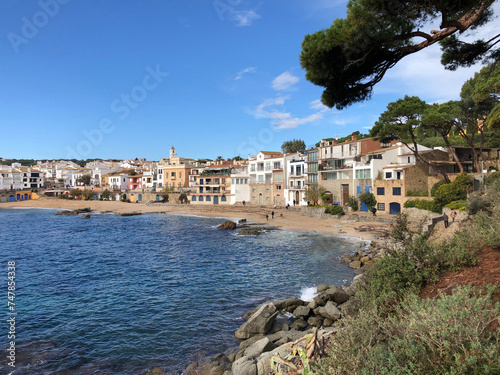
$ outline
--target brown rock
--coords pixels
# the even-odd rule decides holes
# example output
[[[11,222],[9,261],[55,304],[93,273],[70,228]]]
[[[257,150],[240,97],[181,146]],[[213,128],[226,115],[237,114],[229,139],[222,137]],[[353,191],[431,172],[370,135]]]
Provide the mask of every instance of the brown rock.
[[[354,261],[350,263],[349,262],[349,267],[354,269],[358,269],[361,268],[362,265],[360,261],[356,260],[357,261]]]

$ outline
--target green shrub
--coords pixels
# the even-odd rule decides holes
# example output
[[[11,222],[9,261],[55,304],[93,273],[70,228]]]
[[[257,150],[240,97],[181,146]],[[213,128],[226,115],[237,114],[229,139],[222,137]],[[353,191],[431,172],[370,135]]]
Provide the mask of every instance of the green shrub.
[[[432,197],[435,197],[435,195],[440,186],[447,184],[445,180],[442,180],[433,185],[432,189],[431,187],[431,192],[430,192]]]
[[[414,294],[408,296],[397,312],[386,317],[374,304],[360,313],[358,317],[341,319],[343,329],[338,331],[325,357],[313,364],[313,371],[317,374],[399,374],[498,374],[500,370],[500,330],[491,330],[491,322],[500,319],[500,306],[492,301],[493,287],[481,292],[470,286],[456,288],[452,295],[443,295],[438,299],[422,299]]]
[[[486,176],[484,181],[486,186],[490,185],[496,182],[496,181],[500,181],[500,171],[499,171],[488,174],[487,176]]]
[[[341,216],[345,214],[343,208],[340,206],[329,206],[325,208],[325,213],[328,213],[332,215],[339,215]]]
[[[438,213],[442,213],[442,207],[437,204],[433,201],[418,199],[414,199],[416,200],[409,200],[405,202],[404,207],[407,208],[415,207],[416,208],[430,211]]]
[[[429,192],[426,190],[409,190],[406,195],[408,196],[417,197],[427,197],[429,196]]]
[[[458,200],[460,201],[455,201],[448,204],[444,207],[451,209],[460,210],[466,209],[467,201],[463,200]]]
[[[349,196],[348,201],[348,205],[353,211],[357,211],[359,208],[358,203],[355,197],[353,196]]]
[[[454,201],[463,200],[467,199],[467,193],[471,188],[473,184],[473,180],[471,176],[466,173],[460,173],[452,183],[440,186],[435,193],[435,202],[441,206],[443,206]]]
[[[361,193],[358,197],[360,202],[365,203],[367,206],[369,210],[370,210],[377,205],[377,201],[375,195],[372,193],[368,193],[364,192],[366,193]]]

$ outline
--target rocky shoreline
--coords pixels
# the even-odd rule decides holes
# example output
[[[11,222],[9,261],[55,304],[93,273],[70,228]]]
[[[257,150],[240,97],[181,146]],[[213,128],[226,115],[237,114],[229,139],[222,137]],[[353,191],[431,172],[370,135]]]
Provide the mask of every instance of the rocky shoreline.
[[[186,375],[268,375],[277,371],[283,373],[300,373],[300,369],[322,354],[326,343],[335,335],[338,329],[335,323],[342,318],[343,312],[349,309],[351,297],[355,295],[357,286],[363,282],[363,273],[364,267],[374,263],[382,253],[379,243],[372,242],[368,248],[361,248],[353,254],[344,254],[341,262],[348,262],[351,268],[357,269],[360,274],[355,276],[352,284],[343,286],[328,285],[317,285],[314,298],[309,302],[296,298],[266,302],[245,313],[243,317],[246,321],[235,331],[235,337],[241,340],[239,347],[231,349],[207,359],[197,361],[189,365],[182,373]],[[154,368],[147,375],[160,375],[165,374],[160,368]]]

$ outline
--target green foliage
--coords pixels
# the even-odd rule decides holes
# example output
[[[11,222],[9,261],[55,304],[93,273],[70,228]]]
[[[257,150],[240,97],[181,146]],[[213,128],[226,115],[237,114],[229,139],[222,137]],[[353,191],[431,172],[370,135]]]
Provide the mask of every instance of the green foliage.
[[[417,197],[427,197],[429,196],[429,192],[426,190],[420,190],[414,189],[416,190],[408,190],[406,195],[408,196]]]
[[[500,330],[491,330],[491,322],[500,319],[500,306],[492,300],[493,289],[478,290],[471,286],[458,286],[451,295],[443,295],[438,299],[421,299],[415,294],[406,295],[403,304],[387,317],[374,303],[362,310],[358,317],[348,317],[342,320],[343,329],[339,330],[331,344],[327,357],[321,359],[312,366],[316,374],[338,375],[343,374],[398,374],[497,374],[500,370]]]
[[[453,182],[440,186],[435,193],[435,202],[441,206],[443,206],[454,201],[463,200],[467,199],[467,193],[471,188],[473,184],[473,180],[471,176],[466,173],[460,173]]]
[[[466,200],[458,200],[460,201],[455,201],[445,205],[446,208],[458,210],[466,210],[467,202]]]
[[[89,175],[84,175],[77,179],[77,182],[82,183],[86,186],[89,185],[90,185],[91,180],[91,176]]]
[[[370,210],[377,205],[377,201],[375,195],[372,193],[368,193],[364,192],[366,193],[361,193],[358,197],[360,202],[366,204],[369,210]]]
[[[179,196],[179,201],[181,204],[188,203],[188,201],[189,201],[186,193],[181,193]]]
[[[431,196],[434,197],[435,197],[437,191],[442,185],[446,184],[446,182],[445,180],[441,180],[434,184],[432,188],[431,189]]]
[[[112,193],[108,190],[107,189],[102,192],[101,197],[104,200],[110,200],[111,196],[112,198]]]
[[[78,189],[71,189],[69,193],[72,197],[80,196],[82,195],[82,191]]]
[[[325,213],[328,213],[332,215],[339,215],[341,216],[345,214],[345,213],[342,207],[340,206],[329,206],[325,208]]]
[[[321,201],[326,205],[328,205],[332,204],[333,200],[333,198],[332,194],[326,194],[326,192],[321,192],[320,197],[321,197]]]
[[[299,139],[299,140],[294,139],[292,140],[283,142],[282,146],[281,147],[283,153],[294,153],[298,152],[302,153],[306,150],[306,146],[304,141]]]
[[[320,185],[316,183],[314,184],[310,184],[307,188],[304,193],[304,197],[306,201],[310,201],[312,205],[317,205],[321,196],[326,192],[326,189]]]
[[[414,200],[409,200],[405,202],[404,206],[405,208],[409,208],[413,207],[416,208],[433,212],[439,213],[443,212],[441,206],[432,201],[420,199],[416,199]]]
[[[458,2],[448,1],[436,3],[421,0],[409,2],[398,2],[363,0],[350,0],[347,5],[347,13],[345,19],[336,19],[330,27],[304,37],[300,58],[302,67],[306,70],[306,79],[314,84],[325,88],[322,95],[322,103],[328,106],[342,109],[350,105],[370,98],[373,88],[396,63],[407,55],[417,52],[441,40],[447,41],[442,47],[445,51],[444,62],[449,69],[462,65],[469,65],[481,58],[496,59],[495,38],[490,41],[477,41],[478,45],[463,42],[462,32],[479,26],[490,20],[491,13],[488,8],[493,1],[484,1],[484,7],[480,8],[477,2],[471,0]],[[431,32],[426,25],[441,23],[442,30],[438,32]],[[447,42],[460,29],[460,37]],[[466,57],[462,54],[466,51],[464,46],[468,46]],[[452,27],[458,24],[460,28]]]
[[[500,171],[496,171],[498,172],[489,173],[485,178],[485,185],[488,186],[493,184],[496,182],[500,181]]]
[[[349,196],[347,204],[353,211],[357,211],[359,208],[357,200],[354,196]]]
[[[93,199],[93,198],[95,194],[92,190],[84,190],[82,194],[82,196],[85,200],[89,200]]]

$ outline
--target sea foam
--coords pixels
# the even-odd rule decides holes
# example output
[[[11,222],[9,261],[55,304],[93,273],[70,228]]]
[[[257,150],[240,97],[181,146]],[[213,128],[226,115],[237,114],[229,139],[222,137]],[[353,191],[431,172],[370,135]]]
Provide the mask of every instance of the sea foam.
[[[301,294],[299,298],[304,301],[309,302],[310,302],[318,295],[316,287],[305,287],[301,289]]]

